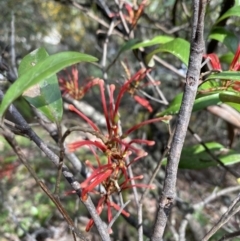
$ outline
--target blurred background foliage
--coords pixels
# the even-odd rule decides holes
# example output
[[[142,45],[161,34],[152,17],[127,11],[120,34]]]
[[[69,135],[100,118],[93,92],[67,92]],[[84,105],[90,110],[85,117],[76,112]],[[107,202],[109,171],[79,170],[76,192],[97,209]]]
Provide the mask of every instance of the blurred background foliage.
[[[101,63],[103,46],[110,22],[109,17],[96,0],[86,1],[72,1],[83,6],[84,11],[65,0],[26,0],[22,1],[10,0],[1,0],[0,5],[1,12],[0,19],[1,24],[0,33],[0,49],[4,60],[10,63],[11,31],[12,16],[15,15],[15,47],[17,64],[26,54],[39,47],[45,47],[50,54],[67,50],[73,50],[89,54],[99,58]],[[0,138],[0,158],[1,164],[0,177],[1,190],[0,219],[0,240],[13,240],[13,237],[27,240],[27,233],[43,227],[48,227],[56,221],[56,227],[62,219],[46,196],[41,192],[25,169],[20,165],[13,168],[14,172],[9,176],[1,173],[9,164],[16,162],[13,153],[4,141]],[[189,41],[190,37],[191,7],[192,1],[188,0],[183,1],[173,0],[166,1],[162,0],[151,0],[149,5],[145,10],[134,32],[134,37],[143,40],[150,39],[158,35],[168,35],[174,37],[180,37]],[[205,142],[216,141],[227,147],[230,141],[229,136],[236,132],[232,148],[239,151],[240,142],[239,137],[239,130],[230,126],[222,119],[206,110],[203,110],[192,114],[190,125]],[[182,194],[178,193],[184,200],[189,200],[188,193],[193,192],[196,196],[190,200],[203,198],[200,193],[210,192],[217,186],[223,187],[235,184],[236,180],[229,178],[224,179],[225,172],[214,167],[200,172],[186,170],[179,172],[180,181],[178,185],[183,188]],[[228,7],[235,1],[228,1],[212,0],[208,6],[205,23],[206,51],[211,52],[217,52],[219,56],[230,53],[224,44],[208,39],[212,29],[224,6]],[[161,81],[161,89],[169,103],[183,88],[183,78],[171,71],[165,66],[156,64],[151,73],[153,79]],[[45,181],[52,190],[54,186],[56,171],[42,155],[29,141],[21,137],[19,141],[26,152],[30,157],[30,163],[34,166],[35,170]],[[139,63],[131,50],[121,55],[108,73],[108,81],[122,83],[125,74],[120,61],[128,64],[133,75],[139,68]],[[168,137],[168,128],[163,125],[158,129],[153,125],[146,131],[149,138],[154,138],[157,144],[150,150],[155,158],[159,158],[159,150],[164,150]],[[123,28],[120,24],[111,37],[108,46],[107,64],[111,63],[126,40]],[[61,199],[69,213],[77,220],[80,213],[87,216],[86,211],[79,208],[79,202],[65,194],[69,186],[62,182],[61,190],[62,194]],[[122,116],[125,120],[127,125],[133,121],[131,114],[135,110],[139,119],[149,115],[138,112],[135,102],[128,98],[123,105]],[[80,80],[92,75],[102,77],[102,72],[98,66],[83,64],[79,64]],[[133,232],[122,224],[115,224],[120,228],[115,230],[116,240],[135,240],[130,238]],[[234,17],[221,24],[236,35],[240,36],[240,22],[239,17]],[[160,57],[178,70],[185,73],[186,67],[172,55],[164,53]],[[201,226],[205,226],[211,213],[218,210],[217,206],[203,214],[196,215],[195,219]],[[97,108],[100,101],[96,101],[99,96],[94,91],[88,100],[91,105]],[[115,1],[105,1],[107,8],[114,12],[117,8]],[[186,146],[198,143],[189,132],[186,139]],[[153,103],[154,109],[154,114],[166,108],[163,104]],[[150,160],[147,158],[142,167],[145,172],[149,172]],[[47,134],[35,126],[37,132],[45,138]],[[167,240],[173,240],[170,231],[166,231]],[[238,221],[234,221],[227,229],[234,229]],[[153,222],[154,210],[148,218]],[[228,204],[230,198],[228,195],[223,203]],[[161,182],[163,175],[163,170],[157,180]],[[65,122],[71,122],[71,118],[65,116]],[[194,240],[190,230],[188,240]],[[153,192],[149,202],[155,204],[152,200],[155,195]],[[124,230],[126,237],[119,238]],[[46,140],[51,145],[53,140]],[[82,223],[80,229],[85,228]],[[146,227],[150,224],[146,222]],[[223,180],[220,184],[219,180]],[[199,184],[203,182],[203,186]]]

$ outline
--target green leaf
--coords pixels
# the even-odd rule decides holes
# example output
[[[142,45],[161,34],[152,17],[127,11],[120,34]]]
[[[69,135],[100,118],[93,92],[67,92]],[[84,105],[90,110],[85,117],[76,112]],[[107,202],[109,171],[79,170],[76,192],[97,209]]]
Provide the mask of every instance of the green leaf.
[[[180,108],[181,103],[182,101],[183,93],[181,93],[177,95],[170,104],[167,109],[162,112],[161,112],[156,115],[157,117],[161,117],[167,115],[173,115],[178,113]]]
[[[222,79],[226,80],[239,81],[240,79],[240,72],[238,71],[225,71],[218,73],[214,73],[208,76],[206,80],[217,79]]]
[[[222,102],[219,99],[219,93],[213,93],[215,94],[211,94],[204,96],[196,97],[198,98],[194,101],[193,112],[198,111],[204,109],[209,106],[216,105],[220,104]]]
[[[152,58],[153,56],[154,55],[160,52],[167,52],[172,54],[181,60],[186,66],[188,65],[190,48],[190,44],[186,40],[179,38],[177,38],[167,42],[165,44],[161,44],[160,47],[148,54],[146,58],[148,63]]]
[[[228,92],[224,92],[219,94],[219,99],[223,102],[230,102],[240,104],[240,93]]]
[[[184,147],[182,151],[179,164],[179,168],[182,169],[202,169],[219,165],[208,153],[205,149],[201,144],[197,144],[192,146]],[[224,146],[219,143],[215,142],[208,142],[210,143],[205,143],[207,147],[211,152],[213,154],[225,165],[232,165],[240,162],[240,153],[235,151],[234,150],[225,148]],[[167,161],[167,157],[163,161],[163,165],[166,165]]]
[[[234,54],[238,46],[238,38],[233,32],[229,31],[222,27],[217,27],[212,30],[210,36],[209,34],[209,39],[213,39],[218,41],[226,45],[231,52]]]
[[[61,92],[58,84],[58,80],[55,74],[50,77],[29,88],[28,90],[23,93],[23,97],[32,105],[44,114],[50,121],[59,123],[61,121],[63,112]],[[21,76],[34,66],[39,62],[44,60],[48,58],[48,54],[44,48],[39,48],[24,57],[20,64],[19,69],[19,76]]]
[[[38,48],[25,56],[21,61],[18,70],[18,77],[22,76],[24,74],[28,71],[39,62],[42,61],[48,57],[49,55],[45,49],[43,48]]]
[[[45,80],[55,74],[62,69],[66,67],[77,63],[82,61],[89,62],[97,61],[97,59],[91,56],[85,54],[74,52],[62,52],[50,56],[44,60],[40,61],[28,71],[18,78],[11,86],[8,90],[1,104],[0,109],[0,117],[2,117],[8,106],[26,90],[32,86],[38,83],[43,80]]]
[[[220,93],[219,98],[223,103],[227,104],[235,109],[239,112],[240,112],[240,93],[233,92],[227,93],[229,92],[222,92],[224,93]]]
[[[133,47],[134,46],[141,41],[137,39],[132,39],[128,41],[120,48],[120,49],[118,53],[116,58],[119,57],[119,56],[121,53],[132,49]]]
[[[143,47],[144,49],[144,47],[148,47],[159,44],[163,44],[173,40],[174,39],[173,37],[161,35],[162,36],[157,36],[150,40],[146,40],[139,43],[135,44],[131,47],[131,49],[135,49]]]
[[[166,36],[157,36],[150,40],[141,41],[138,39],[132,39],[128,41],[121,47],[116,56],[108,68],[112,66],[116,61],[121,54],[126,51],[131,50],[137,49],[143,47],[147,47],[158,44],[165,43],[172,40],[173,38],[174,37]],[[150,62],[149,60],[148,62]]]
[[[43,113],[50,121],[59,123],[61,121],[63,112],[62,101],[61,93],[59,88],[57,76],[55,75],[54,75],[42,81],[38,84],[34,85],[33,89],[34,88],[38,89],[32,97],[31,93],[25,93],[24,91],[23,97],[32,105]],[[31,87],[29,90],[34,92],[34,91]]]
[[[223,20],[224,19],[235,16],[240,17],[240,6],[238,5],[236,6],[235,6],[231,8],[216,21],[215,24],[216,24]]]
[[[184,147],[180,157],[179,168],[190,169],[201,169],[213,166],[215,166],[219,165],[207,152],[204,147],[200,144],[199,144],[192,146],[188,147]],[[206,145],[210,150],[223,164],[227,165],[231,165],[240,162],[240,153],[236,152],[237,151],[227,149],[219,143],[213,142],[209,143],[206,143]]]
[[[170,41],[173,40],[173,37],[167,36],[157,36],[150,40],[139,41],[141,40],[137,39],[132,39],[126,42],[120,49],[117,55],[118,56],[123,52],[134,49],[137,49],[143,47],[148,47],[153,45],[162,44]]]
[[[201,110],[209,106],[214,105],[220,104],[221,102],[219,98],[219,93],[213,93],[215,94],[201,95],[197,96],[196,100],[194,102],[193,108],[193,112]],[[183,94],[181,93],[179,94],[178,94],[170,104],[168,108],[162,112],[157,114],[159,117],[167,115],[173,115],[178,113],[180,109],[182,98]]]

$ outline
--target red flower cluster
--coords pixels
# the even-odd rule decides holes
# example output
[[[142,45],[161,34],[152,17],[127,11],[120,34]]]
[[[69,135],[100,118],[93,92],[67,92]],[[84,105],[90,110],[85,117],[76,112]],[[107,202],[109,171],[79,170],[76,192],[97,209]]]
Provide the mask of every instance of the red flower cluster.
[[[137,95],[136,94],[136,90],[140,88],[141,89],[142,89],[148,85],[150,84],[153,85],[159,85],[160,83],[160,81],[155,81],[155,83],[153,84],[151,83],[141,84],[142,81],[151,70],[152,69],[147,69],[143,68],[141,69],[131,77],[129,68],[125,66],[126,65],[122,63],[124,69],[127,75],[128,80],[124,83],[126,85],[127,89],[126,91],[131,95],[132,95],[135,101],[145,108],[150,112],[154,111],[149,101],[146,99]]]
[[[148,1],[147,0],[143,0],[139,6],[135,9],[130,4],[126,3],[124,3],[124,6],[127,12],[127,15],[123,15],[124,19],[128,22],[130,23],[132,29],[136,26],[138,21],[142,15],[144,11],[144,9],[148,3],[147,3]],[[117,13],[113,13],[108,16],[112,17],[119,17],[119,14]]]
[[[211,65],[213,70],[222,71],[222,70],[219,58],[218,57],[215,53],[213,53],[209,54],[203,55],[204,58],[209,58],[210,62]],[[230,71],[239,71],[240,69],[240,60],[239,62],[240,54],[240,45],[239,45],[232,61],[229,68]],[[234,81],[233,83],[228,80],[225,85],[226,85],[227,88],[230,87],[237,91],[240,91],[240,81]]]
[[[5,179],[9,181],[10,179],[11,181],[12,176],[16,169],[20,164],[21,163],[15,162],[13,163],[5,164],[1,164],[0,169],[0,180],[4,178],[7,178]]]
[[[128,17],[126,18],[129,22],[130,23],[132,28],[134,28],[136,26],[139,19],[143,13],[144,9],[145,8],[147,4],[147,0],[143,0],[136,10],[132,8],[133,7],[126,3],[125,2],[125,7],[128,12]]]
[[[129,90],[133,81],[139,81],[146,74],[146,70],[141,70],[134,75],[134,76],[124,83],[116,97],[116,102],[114,97],[115,85],[109,85],[109,99],[107,104],[104,87],[104,81],[100,79],[93,80],[93,82],[98,84],[100,91],[102,106],[107,128],[107,134],[103,132],[86,116],[72,105],[69,105],[69,109],[79,115],[82,119],[88,123],[92,130],[87,131],[99,138],[95,141],[89,140],[80,140],[70,144],[68,146],[69,151],[73,151],[83,146],[88,146],[97,160],[98,166],[94,167],[88,160],[86,163],[91,170],[91,175],[84,181],[80,185],[82,189],[81,198],[83,201],[87,199],[89,193],[93,192],[96,193],[95,189],[98,185],[102,185],[105,189],[105,193],[100,193],[101,197],[96,208],[99,215],[101,213],[105,205],[106,205],[108,212],[108,221],[112,221],[112,216],[111,207],[118,211],[122,209],[120,206],[110,200],[111,195],[133,187],[153,188],[154,187],[142,184],[132,184],[131,180],[142,179],[142,175],[130,178],[128,172],[128,167],[148,154],[138,147],[136,145],[154,145],[154,141],[139,139],[133,139],[127,142],[126,139],[135,130],[145,125],[163,120],[170,120],[168,116],[147,120],[135,125],[122,133],[119,123],[119,108],[121,99]],[[105,164],[101,163],[98,153],[99,151],[107,157],[107,163]],[[94,222],[91,218],[86,228],[87,232],[91,228]],[[123,210],[120,212],[126,216],[130,214]]]

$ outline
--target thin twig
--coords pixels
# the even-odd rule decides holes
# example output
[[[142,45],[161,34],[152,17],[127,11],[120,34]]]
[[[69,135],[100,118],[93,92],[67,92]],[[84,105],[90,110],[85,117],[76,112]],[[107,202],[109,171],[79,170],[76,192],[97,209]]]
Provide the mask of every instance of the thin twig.
[[[148,79],[152,84],[152,86],[156,92],[157,92],[159,96],[162,100],[164,104],[164,105],[168,105],[169,104],[167,100],[162,92],[159,87],[160,86],[155,85],[155,82],[151,75],[148,73],[146,74],[148,75],[146,75]],[[143,67],[144,66],[143,62],[140,62],[140,65]]]
[[[169,129],[169,136],[170,134],[167,145],[155,169],[154,170],[152,175],[149,181],[148,185],[151,185],[155,179],[155,178],[159,171],[161,167],[162,163],[162,162],[167,155],[170,149],[173,136],[174,132],[175,131],[171,131],[171,129],[170,124],[168,125]],[[149,191],[149,189],[146,189],[142,195],[141,200],[140,198],[140,203],[142,203],[144,198],[147,194]]]
[[[74,224],[70,217],[60,202],[58,198],[56,198],[52,195],[50,191],[47,187],[37,176],[37,175],[30,165],[28,164],[27,159],[16,141],[14,137],[14,134],[9,131],[9,130],[5,128],[5,129],[2,133],[7,142],[8,142],[19,158],[24,165],[35,180],[36,182],[47,195],[53,202],[68,224],[71,229],[72,230],[73,230],[82,241],[86,241],[87,239],[78,229],[74,227]]]
[[[168,63],[156,55],[155,56],[154,54],[153,59],[159,63],[166,68],[173,72],[180,77],[185,79],[186,77],[186,75],[184,74],[172,65]]]
[[[11,63],[13,71],[15,76],[17,77],[17,73],[16,60],[15,43],[15,17],[14,12],[12,12],[11,17]]]
[[[207,146],[198,134],[193,131],[189,126],[188,128],[189,132],[193,135],[196,140],[203,146],[205,150],[213,159],[215,161],[224,169],[230,173],[233,177],[238,178],[239,178],[240,174],[234,170],[231,169],[227,166],[223,164],[221,160],[212,153],[212,152]]]
[[[127,201],[127,202],[123,204],[119,210],[111,221],[108,225],[108,230],[111,229],[112,226],[117,219],[121,214],[121,213],[126,206],[132,201],[130,200]]]
[[[115,1],[117,5],[119,10],[119,14],[120,18],[125,30],[128,35],[130,34],[130,31],[127,24],[125,19],[123,15],[122,8],[124,2],[123,1],[115,0]]]
[[[232,240],[232,238],[237,237],[239,237],[240,235],[240,230],[238,230],[238,231],[223,235],[224,236],[217,241],[226,241],[230,239]]]
[[[186,239],[185,240],[186,229],[188,224],[192,219],[192,217],[194,213],[194,211],[201,209],[209,203],[214,201],[220,197],[229,193],[235,192],[240,190],[240,186],[238,185],[239,186],[230,187],[223,189],[217,192],[213,192],[210,196],[206,197],[205,199],[200,202],[193,205],[189,205],[188,210],[189,210],[184,217],[184,218],[180,225],[179,230],[179,241],[185,241]],[[200,236],[198,235],[197,235],[198,237]],[[198,240],[200,240],[199,238]]]
[[[64,146],[62,141],[61,143],[62,135],[62,129],[60,124],[58,124],[57,127],[58,132],[59,142],[58,144],[60,149],[59,154],[59,162],[57,174],[57,178],[56,180],[54,193],[58,198],[59,193],[59,189],[61,178],[63,164],[64,158]]]
[[[72,1],[72,5],[78,9],[82,11],[89,17],[98,23],[107,28],[109,28],[109,24],[105,21],[104,22],[103,18],[100,18],[95,14],[88,9],[82,6],[82,5],[75,1]],[[113,33],[118,35],[123,38],[125,37],[124,34],[123,34],[119,31],[115,30]]]
[[[202,240],[202,241],[206,241],[210,239],[223,225],[229,221],[231,217],[232,217],[237,213],[240,211],[240,205],[238,205],[240,202],[240,194],[239,194],[232,203],[229,207],[228,209],[222,216],[219,220],[205,236]]]
[[[230,187],[223,189],[217,192],[212,193],[211,195],[207,197],[202,201],[193,205],[192,207],[196,210],[215,200],[220,197],[229,193],[236,192],[236,191],[240,191],[240,185],[232,187]]]

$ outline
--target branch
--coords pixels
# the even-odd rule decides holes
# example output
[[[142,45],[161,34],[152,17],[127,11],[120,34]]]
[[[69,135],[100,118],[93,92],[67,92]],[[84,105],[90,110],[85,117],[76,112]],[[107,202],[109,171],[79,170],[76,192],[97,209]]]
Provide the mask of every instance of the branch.
[[[59,158],[55,153],[51,151],[48,147],[31,128],[22,116],[14,106],[15,105],[10,105],[9,109],[8,110],[14,119],[16,123],[17,124],[21,126],[25,130],[25,134],[39,147],[54,164],[58,167],[59,165]],[[102,239],[102,240],[106,241],[110,241],[110,239],[109,235],[106,230],[102,221],[97,213],[95,208],[89,196],[88,199],[85,201],[83,203],[89,212],[94,221],[95,224]],[[76,192],[76,194],[80,197],[81,190],[80,188],[80,184],[74,179],[74,175],[69,171],[66,165],[62,165],[62,172],[65,178]],[[4,96],[3,92],[0,89],[0,100],[1,102]]]
[[[239,206],[240,200],[240,193],[235,200],[232,203],[229,207],[227,211],[224,213],[220,219],[212,228],[206,235],[202,240],[202,241],[206,241],[210,239],[223,225],[229,221],[231,217],[232,217],[237,213],[240,211],[240,204]]]
[[[231,240],[229,239],[233,240],[231,239],[238,236],[239,238],[240,235],[240,230],[237,231],[232,233],[226,234],[220,239],[217,241],[222,241]]]
[[[200,240],[203,235],[199,234],[202,233],[201,227],[196,228],[196,227],[191,228],[192,225],[196,226],[196,221],[194,220],[193,216],[196,211],[203,208],[204,207],[209,203],[214,201],[220,197],[229,193],[235,192],[240,190],[240,186],[238,184],[237,186],[229,187],[224,189],[217,192],[213,192],[210,196],[206,197],[205,199],[198,203],[192,205],[188,205],[187,203],[187,212],[182,221],[179,228],[179,241],[181,241],[186,240],[185,236],[188,223],[189,224],[191,229],[195,231],[194,232],[193,235],[197,237],[196,240]],[[197,223],[198,226],[200,224],[198,223]],[[184,205],[179,204],[182,206]]]
[[[74,228],[74,224],[72,220],[60,202],[58,198],[53,195],[52,194],[45,184],[38,178],[35,172],[32,168],[28,163],[26,157],[19,146],[14,137],[14,134],[7,129],[5,129],[2,133],[7,142],[9,143],[12,148],[19,158],[23,165],[24,165],[35,180],[36,182],[41,188],[48,196],[53,202],[68,224],[71,230],[74,237],[74,241],[75,239],[76,241],[75,234],[83,241],[87,241],[87,239],[75,226]]]
[[[174,134],[172,144],[170,150],[166,169],[166,173],[163,190],[160,200],[151,241],[157,241],[162,239],[163,235],[166,225],[168,216],[174,201],[178,166],[183,145],[186,135],[187,129],[191,114],[193,105],[195,98],[197,90],[199,80],[202,57],[202,55],[204,48],[203,32],[204,26],[204,18],[207,0],[193,0],[193,12],[191,45],[189,62],[189,66],[186,78],[186,82],[184,90],[183,98],[180,110],[178,117],[176,126],[176,130]]]
[[[15,16],[13,12],[12,11],[11,18],[11,63],[13,70],[14,74],[17,76],[16,58],[15,47]]]

